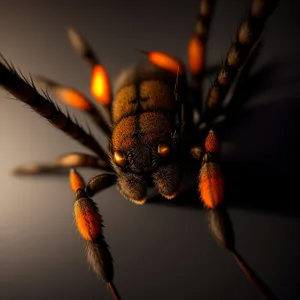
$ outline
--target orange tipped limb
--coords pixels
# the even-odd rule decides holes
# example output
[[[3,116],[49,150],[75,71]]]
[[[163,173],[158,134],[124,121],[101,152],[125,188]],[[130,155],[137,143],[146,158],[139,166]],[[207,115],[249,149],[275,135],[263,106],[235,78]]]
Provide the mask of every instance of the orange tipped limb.
[[[189,42],[188,49],[188,56],[189,66],[191,74],[196,76],[202,73],[204,68],[204,46],[203,42],[199,37],[198,35],[194,35],[190,40]]]
[[[137,51],[143,54],[147,55],[148,59],[154,64],[158,66],[171,72],[176,75],[179,73],[180,74],[184,73],[185,71],[183,64],[177,59],[172,56],[169,55],[162,52],[150,51],[146,51],[138,49],[137,50]]]
[[[188,58],[190,71],[192,75],[198,78],[198,82],[202,81],[202,77],[205,66],[205,54],[207,41],[209,36],[209,32],[211,20],[213,16],[215,4],[215,0],[202,0],[200,3],[199,10],[195,26],[195,31],[189,42],[188,47]]]
[[[106,282],[114,299],[117,300],[122,300],[113,282],[114,273],[113,260],[107,244],[104,237],[103,232],[102,216],[100,214],[97,204],[90,198],[85,190],[85,184],[79,173],[72,169],[70,172],[70,181],[72,190],[75,191],[74,213],[75,221],[78,231],[86,243],[86,248],[87,260],[97,277],[101,276]]]
[[[92,105],[92,104],[83,94],[76,90],[69,87],[63,86],[56,82],[42,76],[36,75],[38,76],[35,76],[36,81],[43,86],[48,90],[50,90],[51,94],[65,104],[74,108],[85,111],[89,111],[91,109]]]
[[[220,166],[214,161],[215,157],[213,155],[219,152],[219,141],[217,136],[215,132],[211,129],[208,134],[206,138],[204,148],[206,153],[203,157],[202,164],[200,171],[198,185],[198,190],[200,194],[202,200],[207,208],[214,209],[218,208],[223,202],[224,194],[224,182],[223,177]]]
[[[86,186],[84,181],[80,174],[74,169],[71,169],[70,174],[70,181],[71,189],[76,193],[76,197],[74,207],[74,214],[77,228],[82,237],[87,241],[91,241],[96,240],[100,236],[101,232],[101,217],[99,213],[96,205],[93,200],[89,198],[85,191]]]
[[[102,65],[98,64],[94,66],[93,67],[91,81],[90,87],[91,93],[93,96],[99,103],[105,107],[110,107],[112,99],[110,81],[107,73],[105,69]]]
[[[200,193],[201,198],[206,207],[213,209],[219,206],[223,202],[224,194],[224,183],[222,174],[219,165],[215,163],[211,162],[205,162],[202,166],[200,172],[199,178],[198,189]]]
[[[205,141],[205,150],[206,152],[217,153],[219,152],[220,145],[219,144],[219,140],[217,134],[211,129],[208,134]]]
[[[182,62],[178,59],[172,56],[162,52],[152,51],[148,51],[137,49],[135,49],[139,52],[147,56],[148,60],[155,65],[159,67],[168,71],[176,76],[176,81],[175,94],[176,102],[178,102],[180,114],[179,115],[179,125],[184,123],[186,129],[187,129],[193,126],[192,122],[193,118],[193,108],[188,101],[184,102],[183,99],[179,99],[179,95],[177,92],[178,86],[178,82],[180,82],[179,87],[183,86],[183,90],[187,84],[185,75],[186,71],[184,66]]]
[[[70,184],[71,188],[73,192],[77,192],[78,189],[80,189],[84,190],[86,185],[83,179],[79,173],[74,169],[71,169],[70,172],[69,176]]]
[[[89,111],[92,107],[90,102],[80,93],[78,91],[62,87],[60,87],[56,89],[55,93],[57,98],[58,98],[63,102],[68,105],[78,109],[80,110]]]
[[[86,194],[82,193],[84,192],[80,190],[76,193],[81,195],[79,196],[83,198],[76,199],[74,206],[74,213],[76,225],[79,232],[82,237],[87,241],[94,241],[101,236],[101,217],[99,213],[96,205],[92,199],[88,198]],[[78,196],[75,197],[78,198]]]
[[[78,31],[71,27],[67,29],[69,39],[76,53],[83,58],[92,69],[90,88],[91,93],[96,100],[105,108],[108,115],[110,118],[110,108],[112,99],[111,86],[108,74],[90,45],[85,38],[80,35]]]
[[[194,100],[194,105],[200,115],[202,115],[203,107],[203,78],[205,74],[206,70],[206,51],[209,34],[210,25],[212,17],[214,12],[215,0],[201,0],[195,26],[195,30],[189,41],[188,46],[188,63],[191,76],[190,90]]]
[[[111,136],[111,129],[109,124],[102,114],[92,102],[91,100],[87,98],[84,94],[75,89],[70,87],[64,86],[54,81],[49,79],[42,76],[35,76],[37,82],[42,86],[48,90],[56,98],[65,104],[72,107],[82,111],[86,112],[107,136]]]

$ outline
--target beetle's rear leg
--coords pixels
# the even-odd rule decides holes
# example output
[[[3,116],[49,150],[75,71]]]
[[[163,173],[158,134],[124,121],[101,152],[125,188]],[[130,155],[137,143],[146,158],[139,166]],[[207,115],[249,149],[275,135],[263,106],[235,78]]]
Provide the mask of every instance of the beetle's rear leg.
[[[251,268],[237,251],[235,247],[235,242],[234,233],[231,221],[223,203],[224,193],[224,186],[222,174],[219,165],[217,164],[218,160],[219,144],[216,134],[211,130],[205,141],[205,153],[199,176],[199,190],[201,198],[207,210],[207,215],[210,232],[217,242],[226,249],[231,252],[244,273],[247,277],[260,291],[267,299],[278,299],[263,281]]]
[[[206,71],[205,60],[206,47],[209,35],[209,31],[211,20],[213,16],[215,8],[215,0],[200,0],[200,4],[199,11],[196,22],[195,31],[194,35],[190,39],[188,47],[188,52],[189,68],[191,75],[190,90],[193,103],[199,114],[201,114],[202,110],[203,101],[202,97],[203,89],[202,85],[204,76]]]
[[[260,39],[253,47],[250,53],[248,58],[241,69],[238,73],[236,78],[232,86],[228,92],[225,99],[223,103],[224,107],[216,116],[213,122],[209,123],[205,123],[201,118],[196,126],[201,132],[204,136],[208,132],[211,127],[216,128],[221,130],[225,129],[222,126],[224,121],[225,121],[239,113],[240,110],[244,103],[247,102],[251,94],[245,92],[250,88],[247,86],[252,79],[250,73],[258,58],[260,54],[263,44]],[[253,75],[254,80],[255,75]]]
[[[86,187],[83,179],[75,170],[71,170],[70,175],[70,182],[72,190],[75,192],[74,215],[77,228],[83,239],[85,240],[87,252],[87,258],[88,262],[98,277],[102,277],[107,284],[115,300],[122,300],[113,282],[114,273],[113,260],[103,234],[103,222],[96,203],[90,198],[85,190]]]
[[[250,54],[248,58],[241,69],[238,73],[237,76],[224,101],[224,112],[227,116],[227,114],[231,114],[239,108],[245,103],[247,99],[247,95],[245,95],[245,91],[248,87],[245,87],[251,78],[249,73],[252,71],[253,67],[257,61],[263,47],[263,43],[260,39],[253,47]],[[239,94],[242,96],[235,96]]]
[[[75,122],[67,115],[66,115],[55,105],[47,94],[41,95],[37,90],[33,83],[24,78],[23,74],[18,74],[14,67],[7,62],[4,57],[0,55],[0,86],[1,86],[19,100],[31,107],[37,113],[48,120],[51,124],[80,143],[87,148],[88,148],[98,155],[103,161],[108,161],[108,156],[106,152],[98,143],[93,136],[87,133]]]
[[[103,132],[109,138],[111,134],[111,122],[106,119],[99,110],[90,99],[82,93],[75,89],[67,86],[64,86],[54,81],[49,79],[42,76],[35,76],[35,81],[45,88],[57,99],[67,105],[75,108],[82,111],[86,112]]]
[[[13,170],[13,174],[18,175],[28,175],[49,174],[58,174],[71,168],[82,167],[93,168],[105,171],[114,172],[109,163],[105,162],[101,159],[95,156],[90,155],[81,153],[69,153],[59,157],[51,162],[47,163],[35,163],[35,162],[22,165],[17,167]]]
[[[68,36],[73,47],[75,51],[89,66],[92,70],[90,89],[91,93],[96,100],[100,103],[105,110],[111,121],[111,106],[113,97],[112,93],[110,80],[106,70],[89,44],[86,39],[79,34],[74,28],[68,28]]]
[[[270,0],[251,0],[250,8],[242,22],[241,22],[237,31],[235,40],[232,44],[227,54],[226,60],[222,65],[218,74],[214,82],[209,91],[206,101],[203,121],[210,124],[214,119],[217,116],[222,112],[225,99],[229,90],[233,84],[239,71],[242,67],[249,56],[253,47],[257,42],[263,30],[266,20],[272,13],[276,7],[278,0],[268,1]]]
[[[98,174],[91,179],[87,185],[86,190],[87,194],[91,197],[95,195],[97,193],[111,186],[116,183],[116,175],[112,174]]]

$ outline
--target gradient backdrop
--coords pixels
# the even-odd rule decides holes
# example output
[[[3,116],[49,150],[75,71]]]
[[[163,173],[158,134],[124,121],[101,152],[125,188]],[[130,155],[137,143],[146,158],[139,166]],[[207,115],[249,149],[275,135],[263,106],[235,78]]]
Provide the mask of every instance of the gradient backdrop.
[[[296,1],[282,1],[264,30],[265,46],[254,72],[257,76],[256,84],[244,93],[251,93],[251,100],[236,121],[236,127],[229,127],[223,146],[222,158],[232,164],[232,172],[227,176],[228,185],[233,188],[232,197],[236,199],[229,209],[235,229],[238,248],[252,266],[273,289],[280,299],[300,299],[299,243],[300,239],[299,202],[299,105],[300,98],[299,85],[299,38],[300,19]],[[22,104],[7,97],[6,92],[0,92],[0,296],[0,300],[77,299],[111,299],[105,285],[97,280],[86,264],[83,244],[73,224],[73,197],[66,177],[14,178],[9,171],[17,165],[32,161],[46,161],[69,151],[86,151],[83,147],[58,131]],[[73,53],[65,33],[66,26],[73,25],[88,38],[107,67],[112,80],[119,70],[141,58],[133,49],[137,48],[169,52],[186,60],[186,47],[188,39],[193,32],[199,0],[157,1],[32,1],[0,0],[0,52],[26,74],[41,74],[65,84],[72,85],[88,94],[89,71],[85,64]],[[140,207],[125,201],[113,186],[96,197],[106,225],[105,234],[115,260],[115,282],[125,300],[158,299],[263,299],[243,275],[230,255],[218,246],[208,233],[202,210],[178,206],[173,207],[154,204]],[[212,25],[208,59],[210,65],[219,64],[228,49],[248,1],[219,1]],[[83,174],[89,179],[97,172],[84,170]],[[103,143],[102,134],[95,133]]]

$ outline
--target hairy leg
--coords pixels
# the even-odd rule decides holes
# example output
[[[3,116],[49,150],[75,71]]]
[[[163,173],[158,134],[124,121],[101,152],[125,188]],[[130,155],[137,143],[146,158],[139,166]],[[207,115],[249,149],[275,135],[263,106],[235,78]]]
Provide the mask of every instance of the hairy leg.
[[[226,59],[219,72],[215,81],[211,87],[206,100],[203,121],[209,124],[222,110],[223,103],[229,90],[233,84],[239,71],[247,59],[250,53],[252,48],[258,40],[263,30],[265,22],[274,10],[277,4],[278,0],[251,0],[250,7],[246,15],[240,24],[235,39],[228,52]]]
[[[51,174],[57,174],[70,169],[70,168],[81,167],[95,168],[100,170],[114,172],[111,167],[107,162],[105,163],[97,157],[86,154],[80,153],[67,153],[69,154],[63,155],[49,163],[33,163],[25,164],[15,168],[12,172],[16,175],[28,175]]]
[[[189,69],[191,74],[190,91],[194,106],[197,110],[200,115],[202,112],[202,97],[203,89],[202,85],[204,76],[206,69],[206,64],[205,57],[207,42],[208,41],[210,24],[214,13],[215,7],[215,0],[201,0],[200,2],[199,11],[196,22],[194,35],[191,38],[189,42],[188,49]]]
[[[102,131],[105,135],[109,138],[111,134],[111,122],[106,119],[99,110],[89,98],[77,90],[73,88],[62,85],[54,81],[44,77],[40,76],[35,76],[35,81],[44,88],[51,93],[54,97],[62,102],[67,105],[73,107],[77,109],[85,112],[91,117],[94,122]]]
[[[74,28],[69,28],[67,33],[70,41],[75,51],[88,65],[92,70],[90,89],[91,93],[96,100],[102,105],[111,120],[111,107],[113,95],[112,96],[111,85],[107,72],[90,45],[85,38],[80,35]]]
[[[106,283],[115,300],[122,300],[113,281],[114,275],[113,259],[109,250],[109,248],[105,240],[103,233],[103,225],[102,216],[100,215],[99,210],[95,202],[90,198],[85,190],[86,186],[81,176],[75,170],[71,170],[70,175],[70,181],[71,187],[75,194],[74,213],[77,228],[82,237],[85,241],[87,253],[87,258],[88,262],[97,276],[97,278],[101,276]]]
[[[211,130],[206,138],[204,147],[205,153],[203,157],[201,169],[200,170],[198,188],[201,198],[206,208],[207,218],[210,232],[217,242],[223,247],[232,253],[238,264],[247,277],[266,298],[275,300],[278,299],[263,281],[252,269],[236,249],[234,234],[232,223],[224,205],[224,185],[222,173],[219,164],[219,159],[218,155],[219,151],[219,142],[215,132]]]
[[[51,101],[50,97],[46,94],[43,96],[38,92],[33,83],[29,83],[26,79],[21,77],[12,66],[8,64],[6,60],[2,57],[0,57],[0,85],[19,100],[28,105],[37,113],[48,120],[51,124],[80,143],[87,148],[91,150],[99,156],[104,162],[108,161],[108,155],[104,150],[92,136],[84,131],[83,129],[68,116],[61,112],[57,106]]]

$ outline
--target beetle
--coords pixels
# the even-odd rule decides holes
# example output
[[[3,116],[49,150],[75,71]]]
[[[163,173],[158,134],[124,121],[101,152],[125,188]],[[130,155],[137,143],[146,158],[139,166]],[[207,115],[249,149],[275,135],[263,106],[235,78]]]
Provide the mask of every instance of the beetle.
[[[16,173],[29,174],[56,171],[63,168],[86,166],[98,168],[109,173],[97,175],[86,185],[78,173],[72,169],[70,177],[76,200],[74,210],[78,228],[86,242],[88,251],[88,258],[95,271],[104,277],[116,298],[120,298],[112,280],[113,275],[112,260],[101,230],[101,219],[95,204],[90,198],[103,189],[115,183],[124,197],[137,204],[145,204],[148,184],[154,184],[160,194],[171,201],[179,192],[182,165],[191,164],[191,157],[199,162],[199,190],[202,199],[207,207],[211,231],[220,243],[232,253],[244,269],[248,268],[234,248],[233,235],[228,214],[223,206],[223,179],[218,165],[218,138],[214,131],[208,131],[214,127],[216,118],[224,112],[222,104],[236,77],[237,71],[243,66],[257,42],[265,21],[275,8],[276,2],[252,1],[250,10],[239,28],[236,40],[230,48],[226,60],[210,90],[203,113],[201,106],[201,85],[204,69],[204,54],[209,25],[213,10],[213,1],[202,1],[195,34],[190,41],[190,71],[192,75],[192,82],[188,85],[185,67],[179,60],[159,52],[142,52],[147,55],[151,63],[136,66],[125,71],[117,81],[114,100],[106,71],[86,41],[73,29],[69,29],[69,37],[75,49],[92,68],[91,90],[94,97],[103,107],[106,116],[83,95],[76,90],[64,87],[53,81],[45,78],[38,78],[55,96],[64,102],[87,112],[110,139],[109,156],[92,136],[84,130],[68,116],[64,115],[53,103],[47,94],[39,94],[33,83],[21,77],[3,57],[0,67],[0,85],[27,104],[61,130],[68,134],[94,152],[97,156],[74,153],[59,158],[54,162],[47,165],[27,165],[16,169]],[[254,274],[251,279],[267,294],[274,296]],[[192,123],[194,110],[202,114],[201,123]],[[200,145],[194,145],[196,135],[205,145],[203,150]],[[109,122],[113,127],[112,133]],[[89,221],[95,226],[89,225]]]

